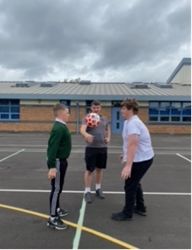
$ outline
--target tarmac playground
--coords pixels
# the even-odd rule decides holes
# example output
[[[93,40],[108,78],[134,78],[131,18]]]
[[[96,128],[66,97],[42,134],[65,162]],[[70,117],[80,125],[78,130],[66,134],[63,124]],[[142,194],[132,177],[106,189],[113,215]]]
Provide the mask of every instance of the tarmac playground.
[[[113,249],[137,248],[144,249],[191,249],[191,136],[163,135],[151,135],[155,153],[154,163],[142,180],[148,214],[146,217],[135,214],[132,221],[125,221],[121,222],[110,220],[111,213],[120,212],[124,204],[124,182],[120,176],[122,167],[117,158],[121,152],[121,135],[113,135],[108,151],[108,166],[104,173],[102,187],[106,197],[103,201],[94,195],[94,181],[92,181],[92,192],[93,200],[92,204],[85,204],[83,197],[84,187],[83,177],[85,169],[84,158],[84,141],[80,135],[72,135],[73,146],[65,181],[64,190],[61,196],[61,206],[69,211],[69,215],[64,218],[65,223],[69,225],[67,230],[61,231],[48,228],[46,224],[49,213],[49,202],[50,182],[47,178],[46,155],[47,140],[50,134],[38,133],[0,133],[0,219],[1,223],[0,232],[0,249]]]

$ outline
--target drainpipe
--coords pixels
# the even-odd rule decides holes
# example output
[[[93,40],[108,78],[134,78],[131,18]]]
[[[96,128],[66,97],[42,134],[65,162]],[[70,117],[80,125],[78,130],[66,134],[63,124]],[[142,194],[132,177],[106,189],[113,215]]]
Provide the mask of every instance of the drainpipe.
[[[76,134],[79,134],[79,104],[77,100],[76,103]]]

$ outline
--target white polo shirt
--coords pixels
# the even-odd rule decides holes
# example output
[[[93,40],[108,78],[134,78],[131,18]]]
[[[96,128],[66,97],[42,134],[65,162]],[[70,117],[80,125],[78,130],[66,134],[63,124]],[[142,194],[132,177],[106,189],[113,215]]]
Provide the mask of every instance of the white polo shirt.
[[[123,140],[123,162],[126,162],[127,160],[127,150],[129,139],[128,137],[131,135],[136,134],[139,136],[136,153],[135,154],[133,162],[140,162],[145,161],[151,159],[154,155],[154,153],[151,142],[151,138],[148,130],[144,123],[141,121],[137,115],[133,115],[129,120],[125,120],[122,134]]]

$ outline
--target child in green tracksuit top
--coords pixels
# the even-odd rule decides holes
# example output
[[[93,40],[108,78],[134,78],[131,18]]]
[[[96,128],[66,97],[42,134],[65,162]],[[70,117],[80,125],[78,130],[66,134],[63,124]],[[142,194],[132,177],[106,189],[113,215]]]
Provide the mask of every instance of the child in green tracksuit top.
[[[53,111],[55,118],[55,122],[51,131],[50,137],[48,142],[47,157],[47,165],[49,169],[48,177],[51,181],[51,187],[52,187],[50,195],[50,217],[46,225],[56,229],[63,230],[68,227],[61,221],[60,217],[68,215],[68,211],[60,208],[59,198],[63,188],[65,176],[68,164],[67,159],[69,157],[71,150],[71,135],[66,124],[68,120],[69,116],[69,111],[67,107],[60,103],[59,103],[54,106]]]

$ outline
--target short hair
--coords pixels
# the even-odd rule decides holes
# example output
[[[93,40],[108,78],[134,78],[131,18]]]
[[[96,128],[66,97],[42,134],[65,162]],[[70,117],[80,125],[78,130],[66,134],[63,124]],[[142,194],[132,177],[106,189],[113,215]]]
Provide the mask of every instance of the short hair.
[[[101,106],[101,103],[99,101],[95,100],[91,102],[91,106]]]
[[[139,106],[138,102],[134,99],[126,99],[121,102],[121,107],[125,107],[129,110],[133,110],[133,113],[136,114],[137,114],[139,110]]]
[[[65,110],[67,107],[64,105],[60,103],[57,103],[53,108],[54,117],[55,116],[59,115],[58,114],[58,112]]]

